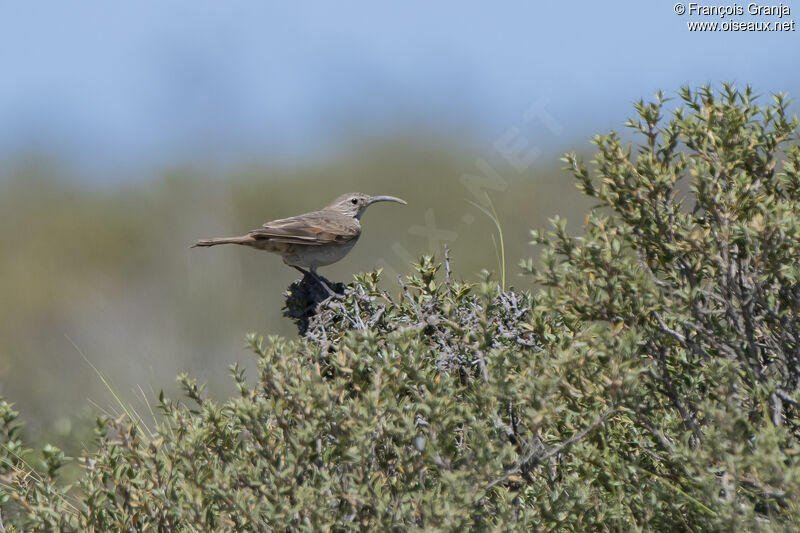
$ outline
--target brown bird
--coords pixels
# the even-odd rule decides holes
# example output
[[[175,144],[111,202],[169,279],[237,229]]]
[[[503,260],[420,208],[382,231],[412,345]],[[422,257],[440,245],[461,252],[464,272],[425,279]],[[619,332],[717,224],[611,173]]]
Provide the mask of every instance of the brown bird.
[[[202,240],[196,242],[192,247],[205,247],[223,244],[235,244],[247,246],[281,255],[286,264],[295,268],[305,275],[311,274],[333,296],[333,291],[321,280],[316,271],[319,266],[326,266],[341,260],[354,246],[361,234],[360,218],[368,206],[378,201],[389,201],[408,205],[404,200],[390,196],[372,196],[361,193],[349,193],[340,196],[321,210],[269,222],[243,236]]]

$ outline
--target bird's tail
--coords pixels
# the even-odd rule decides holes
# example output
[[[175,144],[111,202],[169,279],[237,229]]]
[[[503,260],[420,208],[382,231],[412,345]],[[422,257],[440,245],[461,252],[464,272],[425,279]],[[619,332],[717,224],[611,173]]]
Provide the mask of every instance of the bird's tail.
[[[245,235],[243,236],[200,240],[193,244],[190,248],[199,247],[208,247],[223,244],[248,244],[254,240],[250,235]]]

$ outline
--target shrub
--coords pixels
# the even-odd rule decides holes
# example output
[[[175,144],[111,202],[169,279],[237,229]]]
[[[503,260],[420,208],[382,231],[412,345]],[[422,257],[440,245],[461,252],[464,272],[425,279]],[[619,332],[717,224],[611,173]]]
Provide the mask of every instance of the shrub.
[[[544,304],[584,323],[601,323],[636,332],[643,365],[640,398],[631,406],[640,437],[624,452],[634,475],[624,477],[626,483],[659,485],[657,500],[666,501],[671,490],[681,508],[669,523],[750,528],[762,522],[796,529],[798,520],[798,409],[800,278],[800,149],[796,143],[798,120],[788,118],[786,97],[777,94],[772,105],[759,107],[749,86],[741,92],[726,84],[719,95],[706,86],[694,92],[684,88],[679,94],[682,104],[667,123],[663,118],[664,98],[660,93],[654,103],[637,103],[638,118],[627,123],[643,140],[634,150],[615,134],[597,137],[596,171],[590,174],[574,154],[564,158],[577,176],[581,190],[600,203],[587,217],[585,234],[577,240],[567,235],[560,220],[549,235],[535,234],[535,242],[546,245],[542,271],[533,273],[547,289]],[[641,512],[634,510],[635,519],[650,521],[642,503]]]
[[[683,104],[664,120],[664,99],[637,104],[638,118],[627,123],[644,141],[634,149],[614,134],[597,137],[596,171],[590,173],[572,154],[566,158],[585,193],[598,200],[581,237],[568,236],[564,222],[556,219],[552,233],[535,233],[535,242],[545,246],[539,270],[529,260],[522,266],[542,287],[535,294],[503,289],[486,274],[478,284],[458,282],[430,258],[423,258],[395,297],[378,287],[379,273],[358,275],[341,299],[316,303],[304,282],[294,283],[287,295],[287,314],[296,319],[303,335],[295,340],[251,336],[250,344],[258,359],[258,376],[251,383],[237,367],[231,369],[240,394],[220,404],[204,396],[196,381],[180,376],[186,400],[159,399],[160,425],[149,429],[129,418],[98,420],[96,449],[81,458],[82,474],[73,484],[59,483],[59,468],[68,460],[54,447],[44,448],[42,469],[27,464],[11,406],[0,404],[0,432],[5,440],[0,497],[6,528],[25,530],[155,531],[254,530],[661,530],[797,529],[798,521],[797,376],[798,247],[800,222],[794,215],[800,190],[800,150],[792,142],[799,123],[786,117],[786,101],[779,95],[772,106],[756,107],[751,91],[724,86],[719,96],[707,88],[679,93]]]
[[[439,266],[424,258],[397,300],[377,288],[378,274],[362,275],[347,290],[345,299],[322,302],[303,340],[250,338],[259,362],[258,382],[249,385],[240,369],[232,369],[241,395],[220,405],[204,397],[196,383],[184,375],[180,379],[191,406],[160,399],[163,423],[152,436],[127,418],[99,423],[97,452],[83,457],[84,474],[74,489],[79,501],[45,492],[51,481],[16,488],[21,506],[17,515],[27,529],[164,530],[349,529],[461,529],[472,524],[491,524],[508,515],[526,520],[524,501],[536,469],[562,451],[551,444],[562,434],[595,429],[609,416],[612,397],[605,383],[591,383],[579,367],[567,378],[575,357],[563,348],[570,343],[548,314],[535,313],[529,295],[501,291],[488,278],[476,286],[434,279]],[[541,416],[547,404],[556,404],[567,388],[573,400],[585,397],[588,423],[576,419],[560,431]],[[560,354],[542,358],[545,344]],[[48,513],[39,512],[36,504],[45,500]]]

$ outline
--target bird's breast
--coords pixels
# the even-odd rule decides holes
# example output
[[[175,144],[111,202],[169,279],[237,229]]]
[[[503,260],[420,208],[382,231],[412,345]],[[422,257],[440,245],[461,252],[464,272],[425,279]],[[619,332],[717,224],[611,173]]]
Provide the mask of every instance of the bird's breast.
[[[297,244],[292,246],[292,251],[288,254],[284,255],[284,260],[289,264],[309,268],[329,265],[339,261],[347,255],[353,247],[358,239],[356,238],[344,244],[330,244],[319,246],[315,246],[311,245],[307,246]]]

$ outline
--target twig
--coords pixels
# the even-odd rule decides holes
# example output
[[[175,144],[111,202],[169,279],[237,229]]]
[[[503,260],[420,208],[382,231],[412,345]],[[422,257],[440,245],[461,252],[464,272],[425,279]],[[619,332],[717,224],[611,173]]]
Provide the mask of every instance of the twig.
[[[652,352],[658,354],[656,360],[661,371],[661,377],[656,376],[652,371],[649,372],[654,381],[662,385],[666,394],[680,414],[686,425],[691,429],[696,440],[694,447],[698,446],[703,437],[703,433],[679,394],[672,381],[666,359],[666,348],[662,346],[660,347],[652,347]]]
[[[617,410],[617,406],[611,406],[594,420],[589,426],[575,434],[559,445],[542,454],[537,456],[537,448],[534,449],[521,459],[516,462],[515,466],[508,470],[500,477],[489,483],[485,488],[485,491],[505,481],[511,476],[520,473],[523,466],[532,460],[536,465],[554,456],[559,454],[565,449],[583,438],[588,434],[604,423],[607,418]]]
[[[485,358],[483,353],[481,349],[476,349],[478,357],[478,363],[481,375],[482,380],[484,384],[488,384],[489,380],[488,370]]]
[[[404,293],[412,307],[418,319],[422,318],[419,310],[414,300],[410,294],[407,285],[403,282],[402,277],[398,274],[397,278],[400,285]]]
[[[445,283],[449,290],[451,281],[451,272],[450,265],[449,248],[445,242],[443,245],[444,250],[445,268]]]
[[[669,452],[673,454],[675,453],[672,444],[657,428],[649,419],[643,412],[637,411],[637,417],[645,426],[657,439],[665,449]]]
[[[658,312],[654,312],[654,315],[662,331],[668,334],[676,339],[682,343],[686,342],[685,336],[670,328],[666,325],[661,317]]]
[[[358,324],[356,320],[352,317],[349,314],[344,304],[339,304],[339,308],[340,307],[342,312],[342,316],[348,320],[352,325],[358,329]]]
[[[383,316],[385,312],[385,306],[382,306],[374,315],[370,321],[369,322],[369,327],[371,328],[375,326],[380,320]]]
[[[359,329],[363,330],[367,329],[360,316],[360,308],[359,308],[357,299],[354,294],[353,303],[353,304],[355,312],[355,316]]]

